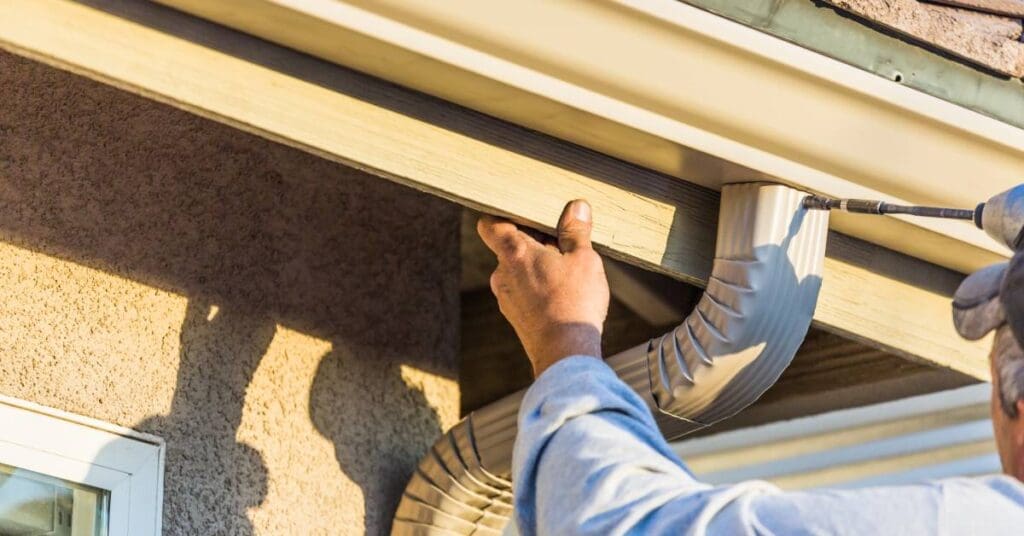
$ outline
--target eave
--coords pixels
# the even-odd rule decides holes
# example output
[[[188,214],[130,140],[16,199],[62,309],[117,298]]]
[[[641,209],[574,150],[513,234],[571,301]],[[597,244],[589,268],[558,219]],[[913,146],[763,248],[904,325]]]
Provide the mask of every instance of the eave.
[[[717,194],[705,188],[476,113],[148,3],[107,0],[92,0],[88,5],[66,0],[26,0],[0,3],[0,48],[96,79],[445,198],[479,210],[510,216],[540,228],[550,228],[566,199],[587,197],[598,215],[594,240],[608,255],[694,283],[705,282],[710,269],[717,216]],[[876,245],[833,232],[825,262],[824,281],[814,320],[817,325],[909,358],[983,379],[987,374],[985,341],[970,343],[957,338],[949,321],[948,296],[959,280],[957,273]],[[683,169],[719,170],[707,176],[747,180],[760,177],[730,163],[687,151],[664,141],[659,147],[671,148]],[[921,232],[967,251],[988,251],[991,258],[999,258],[998,253],[927,230]],[[689,127],[689,131],[735,149],[744,147]],[[648,135],[626,139],[637,149],[660,138]],[[889,220],[895,232],[919,229],[896,220]],[[1000,124],[962,110],[954,110],[989,126]],[[597,123],[588,133],[602,133],[601,124],[620,130],[616,123]],[[974,144],[994,152],[995,142],[986,145],[976,139]],[[970,185],[982,192],[990,186],[978,182]]]
[[[264,38],[713,189],[729,182],[767,178],[829,195],[969,207],[1017,182],[1024,171],[1024,131],[685,4],[668,0],[528,1],[507,3],[298,0],[160,0],[167,4]],[[964,273],[1002,259],[1007,252],[969,225],[895,217],[880,219],[834,217],[833,229]]]

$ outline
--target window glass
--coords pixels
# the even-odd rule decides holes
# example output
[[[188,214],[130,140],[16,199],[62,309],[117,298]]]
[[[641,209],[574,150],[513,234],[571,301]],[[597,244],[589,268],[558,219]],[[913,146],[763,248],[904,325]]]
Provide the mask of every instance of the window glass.
[[[109,492],[58,479],[6,465],[0,463],[0,536],[106,536],[109,511]]]

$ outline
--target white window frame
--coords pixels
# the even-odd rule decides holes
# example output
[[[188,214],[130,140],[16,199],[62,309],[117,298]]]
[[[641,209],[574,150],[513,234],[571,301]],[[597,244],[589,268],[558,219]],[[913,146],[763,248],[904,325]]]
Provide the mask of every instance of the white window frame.
[[[159,536],[161,532],[165,443],[161,438],[85,417],[0,395],[0,463],[105,490],[110,491],[109,536]]]

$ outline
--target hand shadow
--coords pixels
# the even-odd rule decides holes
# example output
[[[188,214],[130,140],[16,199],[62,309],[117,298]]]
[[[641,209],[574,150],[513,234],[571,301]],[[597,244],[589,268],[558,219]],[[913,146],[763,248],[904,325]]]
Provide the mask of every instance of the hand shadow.
[[[405,487],[421,456],[443,431],[438,415],[420,389],[406,383],[403,378],[399,360],[367,359],[356,354],[336,340],[332,350],[320,361],[310,393],[310,416],[317,430],[333,443],[338,465],[349,479],[360,487],[363,493],[365,534],[389,534],[393,516]]]
[[[253,528],[247,516],[248,510],[259,506],[266,497],[268,473],[260,452],[250,446],[235,440],[242,417],[246,388],[275,334],[275,324],[269,319],[225,308],[218,310],[206,303],[193,299],[188,302],[180,333],[180,358],[175,392],[169,414],[146,418],[132,428],[170,439],[167,443],[165,470],[164,519],[174,519],[173,523],[165,523],[165,535],[168,527],[188,527],[200,534],[253,534]]]

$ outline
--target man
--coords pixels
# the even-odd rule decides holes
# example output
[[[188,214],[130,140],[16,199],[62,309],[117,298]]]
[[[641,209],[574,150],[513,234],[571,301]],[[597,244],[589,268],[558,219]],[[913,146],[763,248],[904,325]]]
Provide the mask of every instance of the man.
[[[568,203],[559,221],[556,240],[536,239],[508,221],[484,216],[477,231],[500,262],[490,281],[502,311],[518,334],[538,378],[525,397],[519,413],[519,430],[513,457],[516,519],[521,534],[855,534],[1024,534],[1024,448],[1024,358],[1019,341],[1024,340],[1024,253],[1010,263],[983,270],[964,281],[954,301],[954,316],[961,335],[975,339],[997,329],[991,360],[993,383],[992,418],[1005,476],[952,479],[906,486],[862,489],[785,492],[760,480],[715,487],[697,481],[662,438],[646,405],[601,361],[600,338],[610,296],[600,257],[591,247],[591,209],[585,201]]]

